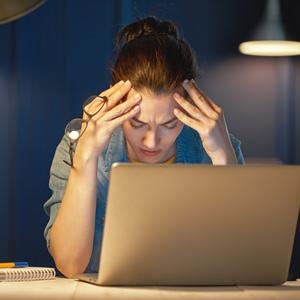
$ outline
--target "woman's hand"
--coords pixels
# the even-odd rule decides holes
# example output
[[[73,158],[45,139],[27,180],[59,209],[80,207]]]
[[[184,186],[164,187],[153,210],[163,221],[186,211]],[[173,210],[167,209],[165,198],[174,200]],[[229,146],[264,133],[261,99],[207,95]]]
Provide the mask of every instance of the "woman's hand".
[[[135,94],[130,98],[123,102],[121,101],[131,89],[131,84],[129,80],[124,83],[124,81],[119,82],[110,88],[102,92],[99,96],[105,96],[109,100],[103,105],[103,98],[96,98],[85,107],[85,111],[91,114],[99,109],[100,106],[104,105],[99,112],[89,120],[88,125],[83,134],[78,141],[74,157],[79,157],[87,160],[91,158],[97,159],[100,153],[108,142],[114,130],[126,120],[131,118],[139,112],[140,108],[138,104],[141,100],[141,94]],[[84,112],[83,119],[87,119],[88,118]]]
[[[198,132],[205,150],[211,159],[213,164],[226,164],[237,163],[237,159],[234,150],[232,146],[227,128],[223,110],[210,99],[197,87],[196,83],[193,79],[189,81],[185,80],[182,85],[189,95],[193,102],[187,100],[177,93],[174,94],[174,98],[179,105],[186,111],[184,112],[178,109],[174,109],[175,116],[183,123],[189,126]]]

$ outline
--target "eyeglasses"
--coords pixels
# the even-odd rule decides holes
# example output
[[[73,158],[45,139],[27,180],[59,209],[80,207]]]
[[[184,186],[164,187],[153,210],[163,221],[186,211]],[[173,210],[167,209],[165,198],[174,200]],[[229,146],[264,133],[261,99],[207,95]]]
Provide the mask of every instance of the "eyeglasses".
[[[83,119],[84,118],[77,118],[73,119],[66,125],[65,130],[65,134],[68,139],[69,143],[69,148],[70,162],[63,160],[65,163],[71,167],[74,167],[73,162],[73,158],[75,151],[77,142],[84,133],[87,128],[88,124],[92,117],[94,117],[103,107],[107,103],[108,99],[106,96],[99,96],[93,95],[84,101],[83,106],[83,110],[87,118]],[[94,105],[94,107],[88,109],[90,111],[87,111],[87,107],[90,103],[97,99],[99,97],[99,105]]]

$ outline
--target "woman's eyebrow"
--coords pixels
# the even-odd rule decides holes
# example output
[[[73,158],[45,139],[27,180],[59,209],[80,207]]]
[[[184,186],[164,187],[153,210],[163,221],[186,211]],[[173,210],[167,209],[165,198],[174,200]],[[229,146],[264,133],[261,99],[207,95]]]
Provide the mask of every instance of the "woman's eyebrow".
[[[165,125],[174,121],[175,120],[177,120],[177,117],[175,117],[159,125]],[[132,118],[132,119],[137,122],[143,124],[148,124],[140,120],[135,117]]]

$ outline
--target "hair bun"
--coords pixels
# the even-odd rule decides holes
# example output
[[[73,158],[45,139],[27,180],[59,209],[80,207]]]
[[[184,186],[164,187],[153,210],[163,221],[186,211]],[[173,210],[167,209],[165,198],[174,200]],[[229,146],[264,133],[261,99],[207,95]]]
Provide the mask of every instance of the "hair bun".
[[[117,44],[120,48],[125,44],[138,38],[144,37],[144,36],[164,34],[171,36],[177,39],[179,36],[178,31],[176,26],[173,22],[167,21],[162,21],[155,17],[146,17],[148,18],[141,19],[128,25],[121,29],[117,36]]]

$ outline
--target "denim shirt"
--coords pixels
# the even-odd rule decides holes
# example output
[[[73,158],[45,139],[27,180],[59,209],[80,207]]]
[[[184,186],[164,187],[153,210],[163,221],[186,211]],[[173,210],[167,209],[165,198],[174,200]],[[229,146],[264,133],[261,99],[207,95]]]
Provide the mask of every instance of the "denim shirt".
[[[109,142],[103,151],[99,154],[97,174],[97,199],[93,248],[92,254],[89,263],[85,272],[98,272],[100,251],[101,247],[103,223],[108,190],[111,166],[114,162],[129,162],[125,145],[125,141],[122,129],[119,126],[112,135]],[[49,217],[49,221],[44,231],[44,235],[49,249],[49,243],[50,231],[63,197],[65,187],[69,176],[70,168],[63,160],[70,161],[68,141],[65,135],[58,146],[57,146],[50,172],[49,186],[53,194],[44,205],[44,210]],[[193,129],[185,125],[176,140],[176,158],[174,163],[201,164],[210,164],[212,163],[204,149],[199,134]],[[241,148],[241,142],[230,133],[230,138],[239,164],[245,164]]]

